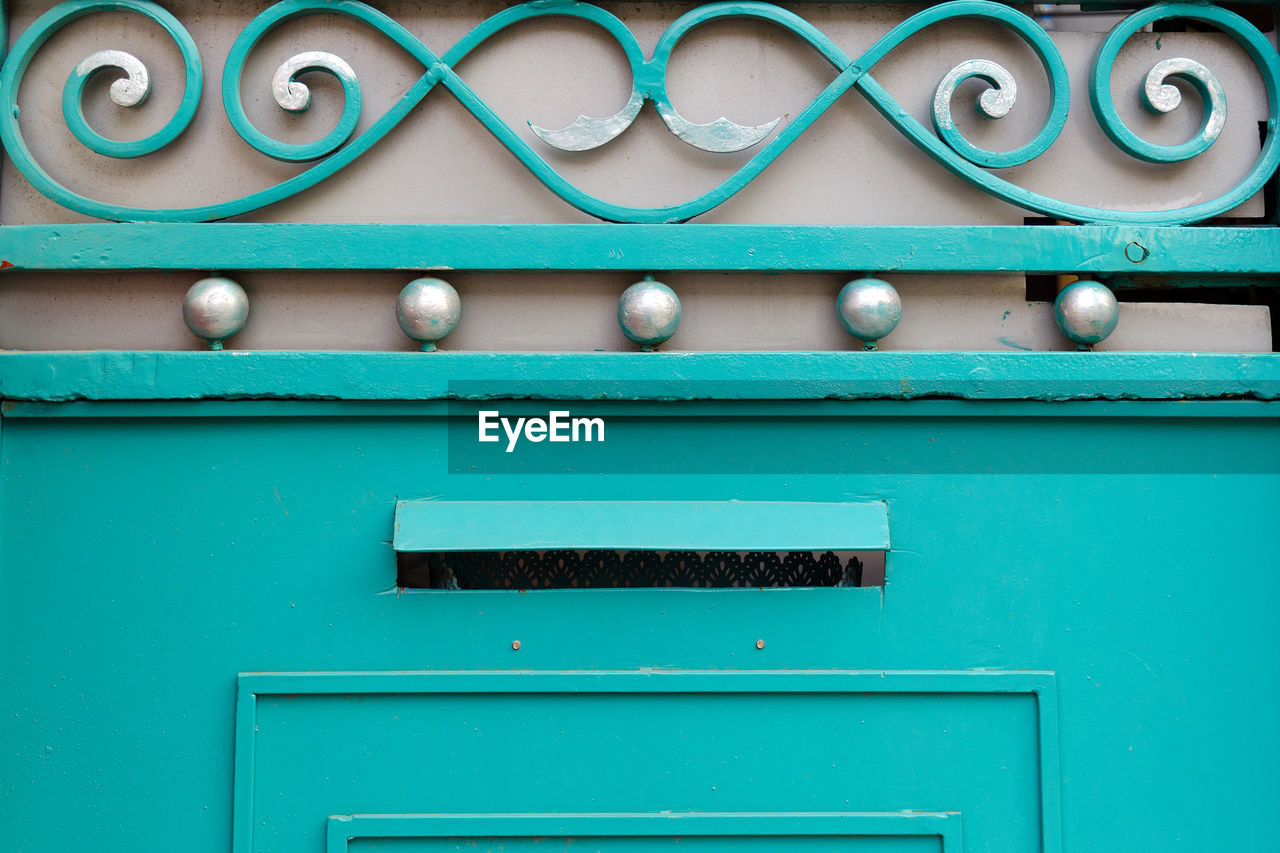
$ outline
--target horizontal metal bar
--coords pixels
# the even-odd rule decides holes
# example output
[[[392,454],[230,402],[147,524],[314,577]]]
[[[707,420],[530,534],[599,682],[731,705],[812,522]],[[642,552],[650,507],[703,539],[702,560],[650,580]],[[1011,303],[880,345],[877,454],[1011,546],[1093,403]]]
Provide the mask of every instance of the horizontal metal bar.
[[[961,853],[961,813],[915,811],[870,813],[790,813],[786,812],[718,813],[576,814],[490,814],[336,815],[328,817],[326,853],[346,853],[352,840],[449,838],[454,841],[469,838],[493,839],[544,838],[589,839],[588,846],[601,837],[668,837],[682,841],[685,846],[698,837],[735,839],[743,836],[784,840],[797,836],[830,837],[841,841],[855,837],[936,837],[941,843],[942,853]]]
[[[0,399],[30,401],[260,399],[307,400],[555,399],[670,400],[914,399],[934,397],[983,400],[1159,399],[1280,398],[1280,354],[831,352],[825,353],[351,353],[229,352],[166,352],[0,353]]]
[[[481,694],[706,694],[729,693],[771,694],[804,693],[926,694],[1028,694],[1054,702],[1057,681],[1054,671],[1014,670],[853,670],[812,669],[806,670],[715,670],[647,668],[643,670],[463,670],[441,671],[248,672],[237,675],[238,694],[245,697],[282,696]]]
[[[486,838],[561,837],[744,836],[937,835],[944,823],[961,819],[959,812],[869,812],[855,813],[739,812],[731,813],[662,811],[647,813],[547,814],[456,814],[334,815],[329,820],[344,823],[344,829],[357,838],[463,838],[473,836]]]
[[[398,552],[441,552],[579,549],[742,551],[885,550],[890,546],[887,507],[883,501],[837,503],[765,501],[555,501],[411,500],[397,503],[393,546]]]
[[[322,224],[128,224],[0,226],[0,269],[103,271],[128,270],[394,270],[625,270],[992,272],[1006,271],[1202,275],[1280,275],[1280,229],[1269,227],[1057,226],[588,225]]]
[[[1162,419],[1280,418],[1280,401],[1250,399],[1204,400],[967,400],[963,399],[769,400],[661,400],[571,400],[574,415],[607,416],[611,424],[629,418],[713,418],[722,421],[738,418],[854,419],[952,419],[969,418],[1094,420],[1099,418]],[[0,411],[6,419],[164,419],[407,418],[418,420],[463,418],[475,424],[477,408],[488,405],[481,401],[425,400],[200,400],[75,400],[60,402],[10,400],[0,403]],[[503,414],[547,416],[552,400],[502,400]]]

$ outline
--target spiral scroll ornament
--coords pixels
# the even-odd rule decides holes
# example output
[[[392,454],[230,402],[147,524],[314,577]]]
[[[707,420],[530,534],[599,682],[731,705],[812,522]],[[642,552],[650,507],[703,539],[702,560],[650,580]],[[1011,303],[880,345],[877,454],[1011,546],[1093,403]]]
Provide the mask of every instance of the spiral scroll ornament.
[[[77,83],[82,80],[86,80],[99,70],[114,68],[124,71],[126,76],[115,80],[110,87],[110,99],[118,105],[125,107],[136,107],[141,105],[150,93],[150,84],[149,73],[145,65],[136,57],[126,52],[114,50],[105,50],[94,53],[79,63],[74,71],[71,79]]]
[[[1095,118],[1110,140],[1133,158],[1154,163],[1177,163],[1202,155],[1221,135],[1226,115],[1226,94],[1215,73],[1191,57],[1175,57],[1156,64],[1141,83],[1143,103],[1158,114],[1185,108],[1174,81],[1183,81],[1198,90],[1205,114],[1196,135],[1179,145],[1157,145],[1139,137],[1124,123],[1113,101],[1111,80],[1116,57],[1128,38],[1156,21],[1179,17],[1218,29],[1240,44],[1261,75],[1269,103],[1268,131],[1259,157],[1235,186],[1215,198],[1187,206],[1156,210],[1118,210],[1072,204],[1020,187],[992,171],[1033,161],[1054,143],[1066,122],[1071,96],[1064,59],[1048,35],[1028,15],[990,0],[955,0],[925,9],[897,25],[855,59],[797,14],[765,2],[720,2],[698,7],[672,23],[647,59],[634,34],[614,14],[579,0],[538,0],[510,7],[488,18],[440,56],[385,13],[357,0],[281,0],[255,17],[232,46],[223,67],[221,93],[228,122],[247,144],[267,158],[309,164],[304,171],[267,189],[213,204],[172,210],[123,206],[95,200],[69,188],[41,166],[18,126],[19,91],[32,59],[49,38],[76,19],[104,11],[140,15],[160,26],[178,48],[186,68],[183,95],[176,112],[158,132],[138,141],[109,140],[90,127],[81,108],[88,79],[103,72],[121,75],[111,86],[112,101],[126,108],[142,103],[152,82],[142,59],[116,49],[99,50],[75,67],[64,89],[63,115],[73,135],[94,153],[115,158],[140,157],[171,145],[190,125],[201,96],[201,58],[188,32],[171,14],[149,0],[68,0],[45,13],[18,39],[0,75],[0,139],[16,167],[37,190],[66,208],[101,219],[131,221],[210,221],[246,214],[307,190],[354,162],[395,128],[435,87],[443,87],[549,190],[573,206],[601,220],[638,223],[683,222],[710,211],[745,188],[851,89],[865,97],[888,122],[942,167],[990,195],[1040,215],[1077,222],[1171,224],[1200,221],[1231,210],[1255,194],[1280,165],[1276,133],[1280,59],[1265,36],[1237,14],[1205,3],[1165,3],[1147,7],[1125,18],[1104,40],[1093,63],[1089,94]],[[573,18],[596,26],[620,46],[632,75],[632,91],[617,113],[600,119],[583,115],[559,130],[531,124],[532,139],[506,123],[461,77],[457,68],[474,49],[510,26],[545,17]],[[693,123],[678,112],[667,91],[668,61],[687,33],[713,21],[732,18],[757,19],[790,32],[812,47],[835,71],[829,84],[792,119],[747,127],[724,117],[706,124]],[[282,63],[269,83],[278,108],[299,113],[311,104],[306,74],[326,73],[340,82],[344,104],[336,126],[314,143],[291,144],[270,137],[250,122],[241,99],[246,59],[268,34],[288,21],[316,14],[337,15],[379,32],[421,64],[424,73],[387,112],[361,128],[363,98],[355,70],[338,55],[303,50]],[[1016,107],[1019,87],[1010,71],[987,59],[962,61],[939,81],[932,102],[932,129],[919,122],[879,84],[871,72],[881,60],[910,37],[938,23],[962,18],[997,26],[1030,48],[1048,82],[1048,113],[1030,142],[1010,151],[989,151],[967,141],[951,117],[959,84],[974,77],[988,84],[976,103],[982,115],[997,121]],[[617,204],[582,191],[558,172],[534,145],[581,152],[607,145],[630,127],[648,102],[676,137],[702,150],[722,153],[756,150],[727,180],[697,197],[669,206],[639,207]]]

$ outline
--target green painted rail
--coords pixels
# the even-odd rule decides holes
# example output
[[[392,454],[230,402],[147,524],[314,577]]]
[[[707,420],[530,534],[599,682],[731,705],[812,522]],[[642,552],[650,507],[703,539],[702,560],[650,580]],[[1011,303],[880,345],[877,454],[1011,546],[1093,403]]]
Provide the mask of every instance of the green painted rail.
[[[642,400],[647,399],[791,400],[952,398],[966,400],[1063,400],[1078,399],[1167,400],[1227,398],[1280,399],[1280,354],[847,352],[839,353],[460,353],[120,352],[52,353],[0,353],[0,396],[9,401],[270,399],[285,400],[404,400],[517,398]]]
[[[1280,275],[1280,233],[1271,228],[1117,226],[641,225],[358,224],[147,224],[36,225],[0,227],[0,267],[7,270],[241,270],[245,269],[416,270],[634,270],[992,272],[1021,271],[1201,275]]]

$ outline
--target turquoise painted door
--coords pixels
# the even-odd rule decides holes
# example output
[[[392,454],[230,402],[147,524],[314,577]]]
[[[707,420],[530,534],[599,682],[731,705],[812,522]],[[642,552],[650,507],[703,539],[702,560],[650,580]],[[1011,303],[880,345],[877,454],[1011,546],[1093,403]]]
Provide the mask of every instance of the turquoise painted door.
[[[1269,603],[1278,593],[1266,531],[1280,500],[1280,443],[1271,402],[753,401],[596,403],[611,431],[599,472],[523,473],[451,471],[447,404],[375,402],[13,402],[4,423],[6,722],[8,831],[17,849],[164,848],[179,831],[188,850],[411,849],[481,847],[849,846],[862,849],[1079,850],[1110,844],[1267,849],[1271,820],[1222,823],[1228,801],[1266,815],[1276,738],[1266,721],[1280,682],[1258,651],[1278,639]],[[460,590],[397,590],[393,522],[398,497],[505,503],[513,527],[547,501],[622,500],[629,514],[593,530],[667,542],[660,520],[671,501],[886,506],[890,543],[884,588]],[[688,473],[635,471],[633,447],[657,437]],[[1062,357],[1057,366],[1070,374],[1088,355]]]

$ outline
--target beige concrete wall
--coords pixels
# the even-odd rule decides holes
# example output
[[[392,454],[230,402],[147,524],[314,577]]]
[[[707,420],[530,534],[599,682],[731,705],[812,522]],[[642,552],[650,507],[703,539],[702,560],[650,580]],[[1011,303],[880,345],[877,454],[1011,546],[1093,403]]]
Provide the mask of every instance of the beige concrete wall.
[[[307,167],[271,161],[238,139],[224,117],[219,92],[222,61],[240,29],[265,3],[184,1],[166,4],[196,36],[205,61],[205,94],[197,120],[167,151],[136,161],[115,161],[84,150],[60,119],[60,91],[71,66],[97,49],[127,49],[148,64],[156,88],[141,110],[122,110],[105,98],[106,79],[91,87],[85,114],[105,134],[125,138],[151,133],[170,115],[179,98],[182,74],[176,51],[134,15],[101,15],[78,22],[50,41],[29,70],[21,95],[23,130],[43,164],[70,187],[97,198],[135,205],[187,206],[229,199],[272,185]],[[688,199],[720,183],[752,155],[701,153],[674,138],[649,107],[623,136],[598,151],[569,154],[547,148],[524,123],[561,127],[580,114],[609,115],[621,107],[629,89],[628,71],[616,47],[590,24],[554,19],[525,24],[489,42],[458,67],[463,77],[556,168],[588,192],[622,204],[655,205]],[[1185,165],[1154,166],[1129,159],[1102,135],[1088,107],[1087,68],[1103,35],[1091,31],[1054,34],[1069,67],[1074,99],[1068,127],[1047,155],[1000,175],[1046,195],[1086,204],[1141,209],[1189,204],[1217,195],[1240,179],[1259,151],[1257,124],[1268,112],[1258,75],[1239,48],[1220,34],[1141,34],[1126,48],[1116,68],[1117,96],[1134,129],[1156,142],[1180,142],[1199,127],[1196,97],[1169,117],[1151,117],[1137,105],[1137,87],[1152,64],[1170,56],[1192,55],[1221,77],[1230,102],[1227,128],[1210,152]],[[536,181],[444,91],[437,91],[362,160],[307,193],[244,218],[258,221],[589,222]],[[921,223],[1019,224],[1028,214],[971,188],[918,151],[856,93],[850,93],[746,191],[698,221],[754,223]],[[10,273],[0,288],[0,348],[182,348],[199,346],[180,323],[179,299],[196,274],[114,276]],[[746,125],[793,117],[835,73],[809,46],[777,28],[750,22],[724,22],[693,33],[673,59],[669,86],[677,106],[692,121],[709,121],[723,115]],[[617,294],[638,275],[457,274],[451,277],[464,298],[464,321],[446,347],[481,350],[625,349],[612,317]],[[670,346],[685,349],[841,349],[853,345],[834,319],[834,296],[848,275],[683,275],[666,277],[685,300],[685,324]],[[396,349],[409,347],[394,324],[394,296],[411,275],[253,274],[228,271],[252,293],[251,325],[232,344],[252,349]],[[294,142],[318,137],[336,121],[342,93],[322,75],[314,75],[313,109],[299,117],[279,111],[270,95],[269,78],[281,61],[302,50],[332,50],[354,66],[366,94],[361,130],[383,114],[423,69],[377,33],[327,15],[284,26],[254,53],[243,88],[248,113],[262,129]],[[959,61],[982,56],[1005,64],[1019,82],[1019,101],[1008,119],[980,119],[969,105],[982,87],[971,82],[957,95],[954,112],[974,143],[1007,148],[1029,139],[1047,109],[1046,84],[1030,51],[1007,32],[972,23],[948,23],[908,41],[874,69],[875,77],[923,123],[938,80]],[[891,276],[907,301],[904,321],[885,349],[1066,349],[1046,305],[1026,304],[1021,277]],[[1271,348],[1265,308],[1126,305],[1112,347],[1249,351]],[[390,2],[376,4],[441,53],[481,19],[507,5],[493,2]],[[793,7],[856,57],[914,7],[804,3]],[[6,161],[0,174],[0,223],[85,221],[37,194]],[[634,30],[646,51],[690,4],[605,3]],[[13,3],[12,38],[48,4]],[[1262,202],[1254,198],[1236,214],[1259,216]]]

